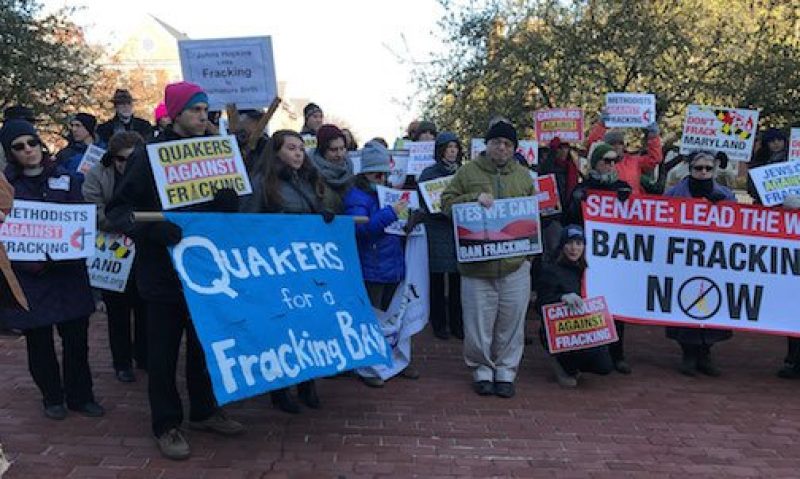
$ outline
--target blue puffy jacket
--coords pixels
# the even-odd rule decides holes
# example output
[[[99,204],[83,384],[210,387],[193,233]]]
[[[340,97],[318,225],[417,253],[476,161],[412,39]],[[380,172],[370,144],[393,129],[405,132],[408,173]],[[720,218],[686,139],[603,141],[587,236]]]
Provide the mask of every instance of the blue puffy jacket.
[[[385,233],[383,229],[396,221],[397,217],[391,206],[379,208],[379,202],[376,193],[368,193],[357,187],[350,187],[344,198],[345,214],[355,216],[365,216],[369,218],[369,223],[356,225],[356,236],[363,277],[364,281],[379,283],[397,283],[403,280],[405,276],[404,254],[403,239],[398,236]]]

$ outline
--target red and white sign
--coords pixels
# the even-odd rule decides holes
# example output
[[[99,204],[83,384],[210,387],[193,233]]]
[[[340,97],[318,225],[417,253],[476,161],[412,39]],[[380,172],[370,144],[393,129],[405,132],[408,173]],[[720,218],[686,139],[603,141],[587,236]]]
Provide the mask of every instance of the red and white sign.
[[[791,131],[789,147],[788,156],[788,161],[800,161],[800,128],[792,128]]]
[[[542,311],[549,351],[553,354],[591,348],[619,341],[613,318],[603,297],[584,299],[584,309],[578,312],[571,311],[565,303],[557,303],[543,306]]]
[[[540,143],[549,143],[553,138],[558,137],[564,142],[573,143],[583,141],[584,137],[584,113],[582,109],[576,108],[559,108],[555,109],[538,110],[534,114],[534,120],[536,132],[536,140]]]
[[[4,245],[11,261],[45,261],[48,257],[55,260],[81,259],[95,255],[96,217],[96,204],[66,204],[19,200],[15,200],[13,208],[0,227],[0,240]]]
[[[534,179],[534,183],[536,190],[536,195],[539,205],[539,211],[542,216],[549,216],[561,213],[562,209],[556,178],[554,174],[539,176]]]
[[[800,321],[790,301],[800,289],[800,212],[725,202],[713,204],[704,200],[647,196],[633,196],[623,203],[613,194],[590,191],[583,208],[587,241],[586,254],[589,267],[586,272],[585,289],[586,296],[604,296],[612,308],[615,319],[650,324],[705,328],[736,329],[783,335],[800,336]]]

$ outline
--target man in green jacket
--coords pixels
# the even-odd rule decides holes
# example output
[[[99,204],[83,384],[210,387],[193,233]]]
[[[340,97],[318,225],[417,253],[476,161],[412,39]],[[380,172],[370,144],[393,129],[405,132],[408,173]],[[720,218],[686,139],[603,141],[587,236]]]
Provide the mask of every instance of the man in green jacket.
[[[525,256],[458,264],[462,279],[462,299],[464,330],[464,356],[466,364],[473,370],[474,391],[480,395],[493,395],[509,398],[515,394],[514,382],[524,346],[524,322],[530,295],[530,261]],[[496,199],[535,196],[535,188],[527,170],[514,161],[513,156],[518,144],[516,129],[506,121],[493,123],[486,136],[486,151],[477,159],[460,168],[441,197],[445,214],[451,215],[453,204],[475,202],[490,209]]]

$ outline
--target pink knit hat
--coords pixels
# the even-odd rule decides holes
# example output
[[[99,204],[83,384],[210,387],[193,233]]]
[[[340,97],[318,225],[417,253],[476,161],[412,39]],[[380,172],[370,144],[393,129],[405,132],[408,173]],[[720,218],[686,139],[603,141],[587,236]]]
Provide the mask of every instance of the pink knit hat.
[[[165,103],[168,116],[174,121],[181,112],[197,103],[202,102],[208,103],[208,99],[207,95],[201,87],[193,83],[183,81],[167,85],[165,89]]]
[[[157,124],[162,118],[167,117],[168,117],[167,109],[165,104],[162,100],[157,106],[154,110],[155,123]]]

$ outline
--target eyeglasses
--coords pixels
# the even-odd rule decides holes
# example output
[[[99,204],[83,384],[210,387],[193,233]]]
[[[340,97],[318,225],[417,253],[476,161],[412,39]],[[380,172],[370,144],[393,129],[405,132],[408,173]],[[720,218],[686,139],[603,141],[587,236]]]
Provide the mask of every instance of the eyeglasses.
[[[602,160],[608,163],[616,163],[620,161],[618,157],[606,158],[608,157],[603,157]]]
[[[699,172],[703,171],[710,172],[714,170],[714,167],[712,166],[694,166],[691,168],[695,171]]]
[[[26,141],[12,144],[11,147],[14,151],[23,151],[26,145],[31,148],[34,148],[41,145],[41,140],[34,138]]]

